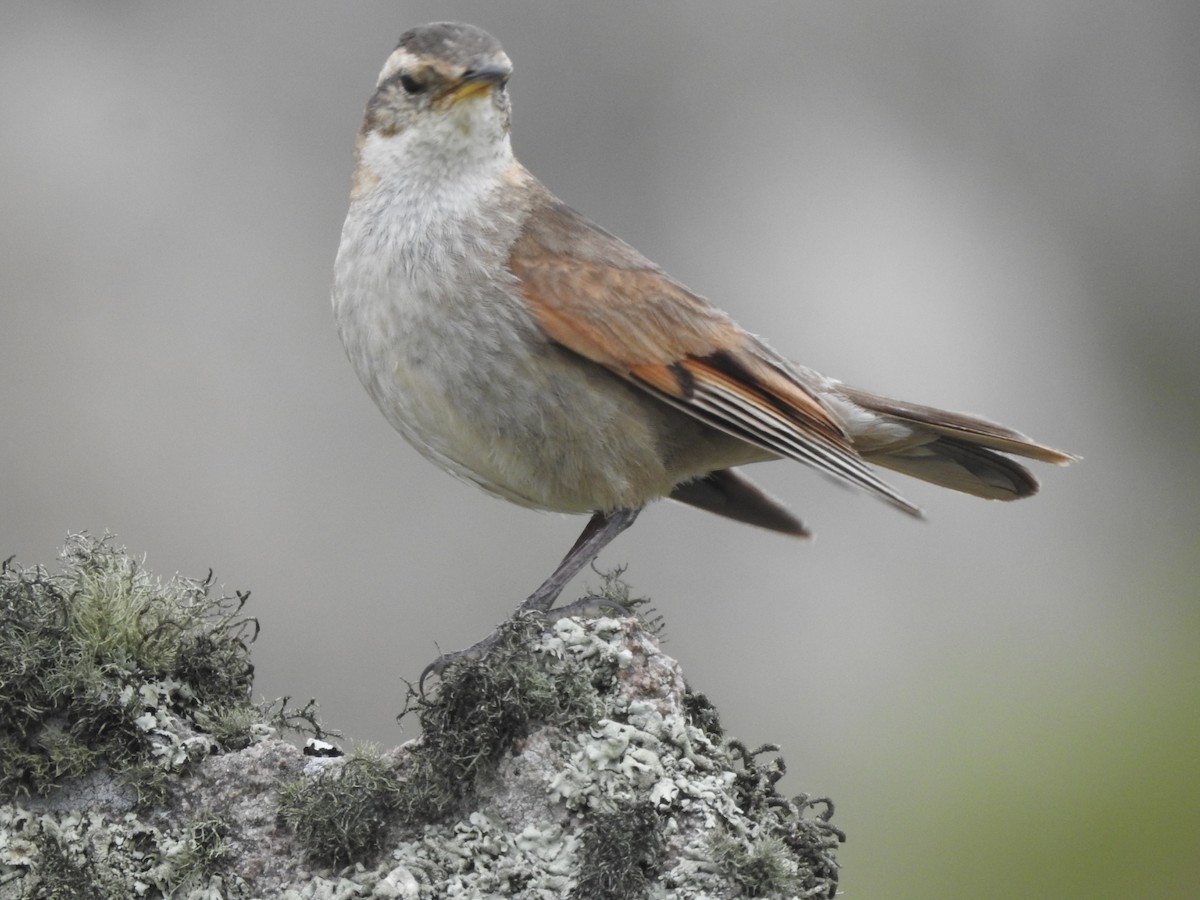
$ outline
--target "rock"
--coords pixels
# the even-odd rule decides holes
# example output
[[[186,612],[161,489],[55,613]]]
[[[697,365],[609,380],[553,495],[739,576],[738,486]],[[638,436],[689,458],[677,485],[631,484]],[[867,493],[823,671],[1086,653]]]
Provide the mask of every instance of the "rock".
[[[532,616],[503,625],[502,637],[483,659],[454,661],[427,698],[408,697],[423,736],[387,753],[359,749],[346,756],[310,756],[274,735],[286,716],[251,722],[248,703],[234,718],[246,727],[224,742],[198,728],[214,712],[174,705],[169,713],[127,697],[123,708],[144,759],[101,759],[94,770],[22,797],[11,792],[0,806],[0,897],[193,898],[637,898],[833,897],[838,880],[834,852],[843,835],[828,822],[833,807],[827,800],[785,799],[774,788],[784,769],[772,746],[753,751],[722,734],[713,706],[686,685],[679,666],[635,618],[564,618],[550,625]],[[127,772],[156,764],[155,789],[132,803]],[[170,696],[205,696],[203,684],[174,686]],[[151,683],[147,672],[132,673],[142,688]],[[162,686],[136,694],[162,698]],[[22,737],[39,733],[28,722]]]

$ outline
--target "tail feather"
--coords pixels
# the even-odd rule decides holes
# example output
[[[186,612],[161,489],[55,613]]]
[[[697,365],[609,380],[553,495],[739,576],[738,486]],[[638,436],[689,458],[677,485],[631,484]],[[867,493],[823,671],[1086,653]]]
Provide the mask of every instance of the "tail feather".
[[[846,413],[858,406],[857,414],[842,419],[853,445],[865,461],[940,486],[987,499],[1012,500],[1030,496],[1038,492],[1038,480],[1022,465],[1005,454],[1062,465],[1079,457],[1036,443],[1017,431],[981,418],[891,399],[839,384],[824,399],[848,400]],[[673,499],[734,520],[801,537],[809,535],[802,522],[735,469],[724,469],[676,486],[670,495]]]
[[[864,454],[864,458],[873,463],[900,473],[947,488],[987,499],[1010,500],[1031,496],[1039,491],[1039,482],[1024,466],[1009,458],[988,449],[950,438],[939,438],[926,444],[897,451],[880,451]]]
[[[1076,456],[1036,443],[1022,433],[982,418],[965,414],[950,412],[927,406],[895,400],[839,384],[836,391],[862,407],[890,418],[925,427],[932,431],[965,443],[1058,465],[1064,465],[1076,460]]]
[[[986,499],[1013,500],[1033,495],[1039,490],[1038,481],[1024,466],[1001,454],[1010,454],[1049,463],[1066,464],[1077,458],[1064,452],[1036,443],[1021,433],[981,418],[890,399],[839,384],[838,392],[859,406],[886,418],[916,427],[916,439],[862,451],[864,458],[875,464],[929,482]]]
[[[677,485],[670,495],[672,499],[745,523],[800,537],[808,537],[809,533],[801,521],[779,503],[734,469],[714,471],[703,478]]]

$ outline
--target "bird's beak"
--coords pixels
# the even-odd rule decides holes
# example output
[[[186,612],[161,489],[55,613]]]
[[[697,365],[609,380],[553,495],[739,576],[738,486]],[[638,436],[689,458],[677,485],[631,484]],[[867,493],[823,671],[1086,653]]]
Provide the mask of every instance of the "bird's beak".
[[[511,74],[511,69],[502,65],[487,65],[468,71],[459,79],[448,86],[442,96],[451,104],[456,104],[469,97],[491,91],[495,86],[504,84]]]

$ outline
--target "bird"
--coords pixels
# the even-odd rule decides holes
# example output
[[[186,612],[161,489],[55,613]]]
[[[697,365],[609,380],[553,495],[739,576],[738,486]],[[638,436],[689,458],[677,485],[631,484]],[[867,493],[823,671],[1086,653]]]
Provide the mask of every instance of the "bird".
[[[521,506],[591,517],[558,567],[517,608],[549,613],[567,583],[657,499],[668,498],[739,521],[801,538],[809,534],[803,522],[740,471],[747,464],[786,458],[871,494],[914,518],[923,513],[873,470],[876,466],[981,498],[1010,501],[1035,494],[1039,482],[1015,457],[1062,465],[1076,458],[986,419],[897,400],[849,386],[784,357],[630,246],[558,199],[515,158],[511,143],[510,60],[494,36],[470,24],[439,22],[405,31],[379,74],[357,138],[350,202],[335,263],[332,303],[337,329],[354,370],[383,415],[418,452],[451,474]]]

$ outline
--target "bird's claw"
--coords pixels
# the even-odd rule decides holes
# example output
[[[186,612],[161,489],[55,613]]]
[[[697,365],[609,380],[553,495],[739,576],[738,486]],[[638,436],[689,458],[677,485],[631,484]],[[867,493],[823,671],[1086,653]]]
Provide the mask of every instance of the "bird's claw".
[[[442,654],[424,668],[418,680],[418,693],[421,699],[425,698],[424,684],[430,675],[441,676],[446,669],[455,663],[464,660],[477,660],[482,658],[500,641],[506,623],[497,627],[490,635],[467,648]],[[620,615],[628,617],[634,615],[627,606],[602,595],[589,594],[567,605],[541,612],[519,610],[518,615],[534,614],[544,619],[547,625],[552,625],[563,618],[583,614],[604,608],[615,609]]]

